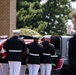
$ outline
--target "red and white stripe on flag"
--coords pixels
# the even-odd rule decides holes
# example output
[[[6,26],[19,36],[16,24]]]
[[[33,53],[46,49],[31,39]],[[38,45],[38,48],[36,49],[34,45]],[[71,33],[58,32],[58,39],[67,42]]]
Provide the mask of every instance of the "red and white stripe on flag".
[[[25,44],[28,44],[33,42],[35,40],[31,39],[24,39]]]
[[[31,39],[24,39],[24,42],[27,44],[31,43],[35,40]],[[38,43],[41,43],[43,41],[39,40],[38,39]]]
[[[6,49],[5,51],[3,48],[3,46],[1,50],[2,55],[2,59],[6,57],[7,55]]]
[[[6,50],[3,49],[3,44],[5,43],[6,39],[5,39],[0,42],[0,46],[1,48],[0,53],[2,53],[2,59],[6,57],[7,53]]]

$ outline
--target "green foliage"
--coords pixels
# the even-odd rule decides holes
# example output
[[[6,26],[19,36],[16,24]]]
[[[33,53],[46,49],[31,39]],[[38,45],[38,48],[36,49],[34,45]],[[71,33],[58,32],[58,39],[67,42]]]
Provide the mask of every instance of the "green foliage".
[[[51,0],[53,1],[48,0],[48,2],[47,3],[43,5],[43,12],[44,10],[43,15],[43,20],[48,22],[48,25],[46,29],[45,30],[48,34],[57,35],[62,35],[66,33],[66,30],[65,23],[69,17],[69,14],[71,11],[70,5],[68,0]],[[46,12],[45,10],[46,8]]]
[[[22,28],[19,30],[21,30],[20,34],[22,35],[26,35],[30,36],[35,35],[39,35],[40,39],[41,38],[43,37],[37,32],[33,30],[26,28]]]
[[[70,4],[68,0],[48,0],[47,3],[41,5],[40,2],[40,0],[18,0],[17,3],[17,28],[29,28],[35,30],[41,34],[44,35],[46,31],[48,33],[46,34],[57,35],[62,35],[66,34],[66,30],[65,23],[70,16],[69,15],[71,11],[71,9]]]
[[[30,28],[31,26],[31,29],[37,28],[38,26],[37,22],[40,21],[42,10],[39,2],[38,1],[31,3],[32,2],[22,1],[19,3],[19,7],[20,6],[17,12],[17,28],[21,28],[21,26],[24,27],[28,26]]]

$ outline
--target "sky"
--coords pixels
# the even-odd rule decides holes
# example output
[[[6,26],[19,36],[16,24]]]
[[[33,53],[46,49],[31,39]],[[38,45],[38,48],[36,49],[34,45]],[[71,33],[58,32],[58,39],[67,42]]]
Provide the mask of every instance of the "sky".
[[[47,0],[41,0],[40,4],[43,4],[47,2]]]
[[[72,9],[73,8],[75,8],[76,10],[76,0],[75,2],[71,2]]]

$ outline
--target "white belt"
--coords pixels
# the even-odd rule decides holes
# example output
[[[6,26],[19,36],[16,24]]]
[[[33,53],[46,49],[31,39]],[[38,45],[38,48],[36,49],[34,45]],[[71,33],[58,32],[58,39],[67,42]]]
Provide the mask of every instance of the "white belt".
[[[29,55],[35,56],[39,56],[39,54],[37,54],[29,53]]]
[[[9,52],[22,52],[22,50],[9,50]]]
[[[43,55],[44,55],[48,56],[52,54],[47,53],[43,53]]]

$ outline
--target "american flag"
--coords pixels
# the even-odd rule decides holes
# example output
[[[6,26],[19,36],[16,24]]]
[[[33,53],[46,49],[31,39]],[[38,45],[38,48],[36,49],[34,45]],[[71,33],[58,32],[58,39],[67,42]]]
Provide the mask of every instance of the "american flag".
[[[7,53],[6,50],[3,49],[3,45],[7,39],[1,39],[0,42],[0,52],[2,55],[1,54],[2,59],[6,57]]]

